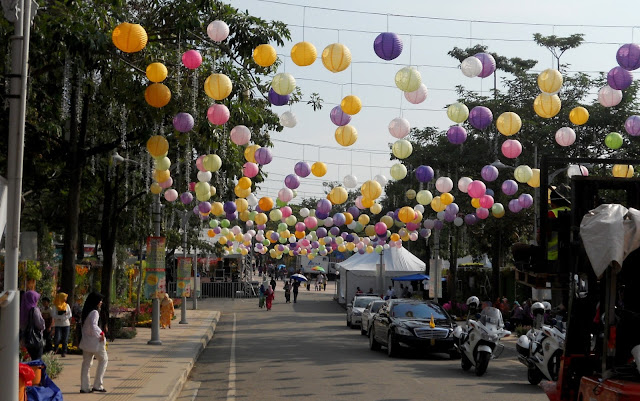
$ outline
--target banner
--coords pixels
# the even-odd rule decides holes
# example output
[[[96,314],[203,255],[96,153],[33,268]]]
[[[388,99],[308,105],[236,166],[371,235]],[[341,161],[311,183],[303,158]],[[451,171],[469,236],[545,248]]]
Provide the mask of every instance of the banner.
[[[144,294],[146,298],[162,298],[166,290],[165,261],[166,251],[165,253],[166,239],[163,237],[148,237],[147,240],[146,261]]]
[[[177,276],[177,280],[176,297],[190,297],[191,287],[192,258],[188,257],[179,257],[178,260]]]

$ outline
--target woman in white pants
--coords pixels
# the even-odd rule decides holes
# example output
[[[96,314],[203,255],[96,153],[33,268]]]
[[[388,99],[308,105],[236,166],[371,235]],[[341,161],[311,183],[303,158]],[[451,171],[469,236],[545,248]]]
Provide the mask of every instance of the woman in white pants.
[[[94,292],[89,294],[85,302],[82,312],[82,338],[78,347],[83,350],[83,360],[81,370],[81,386],[80,393],[101,392],[107,392],[103,386],[103,380],[108,361],[105,336],[98,324],[99,318],[99,311],[102,304],[102,295]],[[90,389],[90,370],[94,357],[98,360],[98,364],[94,381]]]

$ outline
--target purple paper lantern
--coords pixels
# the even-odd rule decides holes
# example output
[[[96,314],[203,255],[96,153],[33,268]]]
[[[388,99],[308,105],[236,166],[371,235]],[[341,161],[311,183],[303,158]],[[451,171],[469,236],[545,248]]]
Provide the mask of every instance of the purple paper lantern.
[[[449,128],[447,132],[447,137],[450,143],[455,145],[459,145],[465,142],[467,137],[467,132],[463,127],[458,125],[454,125]]]
[[[307,177],[311,172],[311,168],[310,168],[309,164],[303,161],[299,161],[294,167],[294,171],[296,175],[303,178]]]
[[[517,213],[521,211],[522,210],[522,206],[520,204],[518,199],[513,199],[509,201],[508,206],[509,210],[514,213]]]
[[[496,64],[495,60],[491,54],[485,53],[479,53],[474,56],[481,61],[483,68],[478,77],[483,78],[487,77],[494,73],[496,68]]]
[[[447,205],[445,209],[445,213],[447,213],[455,215],[459,212],[459,207],[456,203],[452,203],[448,205]]]
[[[481,171],[481,175],[484,180],[488,182],[490,182],[495,181],[498,177],[499,173],[497,168],[494,166],[490,165],[485,165],[482,169]]]
[[[235,202],[231,201],[226,201],[223,205],[223,209],[226,214],[230,214],[236,211],[237,210]]]
[[[317,202],[316,207],[316,211],[318,212],[325,213],[329,213],[331,210],[332,205],[330,201],[327,199],[321,199]]]
[[[351,214],[354,219],[356,219],[359,217],[360,213],[359,209],[357,207],[353,206],[352,206],[347,209],[347,212]]]
[[[609,86],[614,89],[619,90],[624,90],[628,88],[631,84],[633,80],[632,74],[627,70],[619,66],[613,68],[608,72],[607,77],[607,81]]]
[[[340,106],[336,106],[331,110],[330,114],[330,118],[333,123],[338,126],[342,126],[347,125],[351,121],[351,117],[350,115],[343,112]]]
[[[254,157],[257,162],[261,165],[265,165],[269,164],[272,160],[272,157],[271,152],[268,148],[262,147],[255,151]]]
[[[182,203],[186,205],[192,202],[193,200],[193,195],[189,192],[185,192],[180,195],[180,199]]]
[[[616,59],[619,65],[623,68],[630,71],[634,70],[640,67],[640,46],[636,44],[630,43],[632,44],[625,44],[619,48],[616,54]]]
[[[237,212],[232,212],[234,213],[229,213],[225,214],[226,219],[230,221],[236,220],[238,216]]]
[[[434,220],[430,219],[426,219],[423,223],[423,227],[427,229],[432,229],[434,226]]]
[[[443,228],[444,224],[443,222],[439,220],[435,220],[434,222],[433,229],[437,230],[441,230]]]
[[[375,39],[373,45],[374,51],[380,59],[388,60],[392,60],[398,57],[401,53],[403,49],[403,45],[402,41],[398,35],[394,33],[390,32],[385,32],[379,34]]]
[[[470,225],[472,225],[476,223],[477,221],[475,214],[467,214],[466,216],[465,214],[464,220],[465,224]]]
[[[192,116],[188,113],[184,112],[180,112],[174,116],[173,121],[173,125],[176,130],[180,132],[188,132],[193,128],[194,124],[194,120]]]
[[[211,205],[210,203],[205,201],[206,202],[201,202],[198,204],[198,208],[200,213],[209,213],[211,210]]]
[[[343,213],[336,213],[335,215],[334,213],[333,219],[335,226],[340,226],[345,224],[346,220],[346,218]]]
[[[288,104],[290,97],[289,95],[280,95],[273,90],[273,88],[271,88],[268,95],[268,98],[271,104],[275,106],[282,106]]]
[[[519,203],[522,208],[528,208],[532,206],[533,204],[533,197],[529,194],[521,194],[517,199]]]
[[[329,217],[329,214],[325,212],[317,211],[316,210],[316,215],[315,217],[319,220],[323,220]]]
[[[323,227],[321,227],[317,229],[316,232],[317,237],[320,238],[326,237],[327,233],[327,230]]]
[[[510,196],[514,195],[518,190],[518,184],[513,180],[508,179],[510,180],[505,180],[502,184],[501,189],[504,194]]]
[[[489,210],[486,208],[480,207],[476,209],[476,214],[477,218],[481,219],[485,220],[484,219],[488,218],[489,214]]]
[[[334,226],[335,227],[330,227],[332,228],[328,231],[334,236],[338,236],[340,233],[340,229],[338,227]]]
[[[628,134],[632,136],[639,136],[640,134],[640,116],[636,115],[631,115],[633,116],[628,117],[626,121],[625,122],[625,129]]]
[[[434,172],[433,170],[430,166],[422,165],[418,167],[417,167],[415,171],[416,178],[417,178],[419,182],[425,183],[431,181],[434,176]]]
[[[285,178],[284,182],[286,187],[290,189],[296,189],[300,186],[300,182],[298,176],[294,174],[290,174],[285,177]]]
[[[493,115],[490,109],[486,107],[482,106],[477,106],[472,108],[469,114],[468,120],[471,125],[476,129],[483,130],[492,124],[493,119]]]
[[[425,238],[426,237],[430,235],[430,230],[428,229],[421,229],[419,232],[421,237]]]

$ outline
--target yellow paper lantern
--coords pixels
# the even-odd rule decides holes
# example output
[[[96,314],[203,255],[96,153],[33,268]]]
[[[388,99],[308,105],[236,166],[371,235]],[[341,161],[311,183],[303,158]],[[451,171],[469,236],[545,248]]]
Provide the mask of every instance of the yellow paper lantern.
[[[426,190],[420,190],[416,195],[416,199],[420,205],[428,205],[432,202],[433,197],[430,191]]]
[[[447,109],[447,115],[450,120],[454,122],[459,124],[467,120],[469,113],[468,107],[465,104],[457,102],[450,105]]]
[[[308,66],[314,63],[317,57],[317,51],[314,45],[309,42],[304,41],[296,44],[292,47],[291,52],[291,58],[294,63],[299,66]]]
[[[354,115],[360,112],[362,107],[362,103],[359,97],[352,95],[348,95],[342,99],[340,106],[343,112],[350,115]]]
[[[348,193],[346,189],[343,187],[336,187],[332,189],[331,194],[332,195],[331,200],[333,204],[342,204],[346,202],[348,197]]]
[[[205,80],[204,89],[206,94],[211,98],[218,100],[222,100],[228,97],[231,93],[233,86],[231,81],[227,75],[223,74],[212,74]]]
[[[210,195],[211,197],[215,196],[217,192],[216,188],[212,185],[210,187]]]
[[[398,213],[398,219],[402,222],[406,224],[406,223],[410,223],[415,217],[415,213],[414,209],[408,206],[405,206],[400,209]]]
[[[353,216],[352,214],[348,212],[344,212],[343,214],[345,217],[345,224],[348,225],[352,223],[353,221]]]
[[[153,194],[157,195],[161,193],[162,191],[162,187],[156,182],[155,182],[151,184],[150,188],[150,192]]]
[[[440,196],[441,202],[446,206],[454,202],[454,197],[452,194],[448,193],[442,193]]]
[[[385,215],[380,220],[380,222],[384,223],[386,225],[387,229],[391,228],[393,226],[394,222],[393,218],[391,216]]]
[[[397,72],[395,76],[395,82],[397,87],[401,90],[405,92],[413,92],[419,89],[422,83],[421,73],[414,67],[404,67]]]
[[[373,180],[367,180],[361,187],[361,193],[364,198],[371,200],[375,200],[381,195],[382,191],[382,187],[377,181]]]
[[[168,104],[171,99],[171,92],[168,87],[163,84],[159,83],[153,83],[146,88],[144,96],[147,103],[153,107],[159,108],[163,107]]]
[[[247,147],[244,152],[244,156],[247,161],[253,163],[257,163],[256,159],[255,158],[255,154],[256,150],[260,148],[262,146],[255,144],[247,146]]]
[[[614,165],[612,168],[612,174],[614,177],[623,178],[629,178],[633,177],[634,173],[634,167],[631,165]]]
[[[361,225],[366,226],[370,221],[370,220],[369,216],[365,214],[360,214],[358,218],[358,221]]]
[[[258,204],[261,210],[265,212],[270,211],[273,207],[274,203],[272,199],[269,197],[263,197],[259,200]]]
[[[405,194],[408,199],[411,200],[415,199],[417,195],[416,191],[412,189],[408,189]]]
[[[372,225],[367,225],[364,230],[366,235],[370,237],[372,237],[377,234],[375,232],[375,227]]]
[[[339,43],[335,43],[327,46],[323,51],[321,56],[323,64],[329,71],[336,73],[344,70],[350,65],[351,61],[351,53],[348,48],[344,45]]]
[[[400,236],[396,233],[395,233],[390,236],[390,240],[395,242],[399,240],[400,240]]]
[[[353,145],[357,140],[358,136],[357,131],[352,125],[348,124],[346,125],[337,127],[335,134],[335,138],[338,144],[345,147]]]
[[[369,245],[367,247],[366,245],[365,251],[366,249],[366,253],[372,253],[374,250],[373,246]]]
[[[210,155],[206,155],[203,159],[203,167],[207,170],[212,173],[217,171],[221,168],[222,164],[222,160],[221,159],[218,155],[214,154],[208,154]]]
[[[154,169],[153,172],[153,178],[156,182],[161,183],[167,181],[170,177],[170,171],[168,170],[158,170]]]
[[[261,44],[254,49],[253,54],[253,59],[259,66],[263,67],[267,67],[271,66],[275,62],[277,58],[277,54],[275,48],[268,44]]]
[[[370,211],[375,215],[379,214],[382,210],[382,206],[378,203],[373,203],[369,208]],[[373,202],[375,201],[370,201]]]
[[[250,178],[246,177],[243,177],[238,180],[238,186],[243,189],[247,189],[251,188],[252,182]]]
[[[168,75],[168,71],[165,65],[159,62],[155,62],[148,65],[146,69],[146,75],[148,79],[152,82],[156,83],[164,81]]]
[[[572,123],[576,125],[582,125],[586,123],[588,121],[589,117],[589,113],[587,109],[583,107],[579,106],[572,109],[569,114],[569,118]]]
[[[479,198],[472,198],[471,201],[471,205],[476,209],[480,207],[480,205]]]
[[[513,135],[519,131],[522,125],[522,122],[520,118],[516,113],[510,112],[505,112],[500,115],[496,121],[496,125],[499,132],[506,136],[509,136]]]
[[[147,141],[146,146],[148,151],[152,157],[158,157],[162,156],[167,153],[169,146],[168,142],[164,136],[158,135],[153,136]]]
[[[265,224],[267,223],[268,219],[267,215],[264,213],[259,213],[255,216],[255,220],[256,224],[260,225]]]
[[[347,249],[348,248],[344,245],[339,245],[338,247],[338,251],[341,252],[345,252]]]
[[[529,166],[525,165],[521,165],[516,168],[514,172],[514,176],[516,180],[517,181],[521,183],[527,183],[533,176],[533,172],[532,170]]]
[[[325,163],[319,161],[312,164],[311,169],[312,174],[317,177],[323,177],[327,172],[327,167]]]
[[[392,146],[392,153],[399,159],[404,159],[408,157],[412,154],[413,148],[411,143],[407,140],[403,139],[398,139]]]
[[[540,185],[540,169],[532,169],[532,175],[531,179],[527,181],[528,185],[534,188],[538,188]]]
[[[555,94],[561,89],[563,82],[563,78],[561,74],[558,70],[554,69],[546,69],[539,74],[537,80],[538,85],[541,91],[545,93],[551,94]]]
[[[440,196],[437,196],[433,198],[430,204],[431,208],[436,212],[439,212],[445,210],[446,206],[443,203]]]
[[[271,86],[274,91],[278,94],[283,96],[291,93],[295,90],[296,84],[294,77],[288,73],[279,73],[274,76],[272,80]]]
[[[282,218],[282,212],[278,209],[272,209],[269,214],[269,216],[270,220],[275,222],[275,221],[279,222]]]
[[[226,237],[220,237],[218,240],[218,241],[221,245],[225,245],[227,242],[228,241]]]
[[[422,221],[423,217],[423,216],[421,212],[414,209],[416,217],[412,221],[412,223],[418,224]]]
[[[405,166],[400,163],[395,163],[390,169],[390,173],[391,177],[395,180],[401,180],[406,177],[407,173],[407,170]]]
[[[128,23],[125,22],[118,25],[112,32],[112,40],[115,46],[120,50],[127,53],[132,53],[137,52],[145,48],[148,38],[146,31],[141,25]]]
[[[211,205],[211,209],[210,214],[212,214],[215,216],[221,216],[225,214],[224,210],[223,205],[221,202],[212,202]]]
[[[543,118],[551,118],[558,114],[561,108],[561,101],[558,95],[553,95],[546,93],[542,93],[536,97],[533,104],[534,110],[536,114]]]
[[[244,210],[244,211],[239,212],[239,218],[242,220],[240,221],[246,222],[250,220],[251,218],[251,214],[248,210]]]
[[[244,189],[236,185],[234,189],[234,191],[235,195],[239,198],[244,198],[248,197],[251,193],[251,189]]]
[[[365,208],[370,208],[374,206],[375,201],[364,197],[361,199],[362,206]]]

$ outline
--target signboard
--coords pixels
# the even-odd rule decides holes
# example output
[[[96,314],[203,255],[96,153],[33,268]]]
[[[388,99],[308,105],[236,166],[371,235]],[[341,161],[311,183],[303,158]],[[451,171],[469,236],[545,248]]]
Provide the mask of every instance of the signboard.
[[[192,258],[188,257],[178,257],[177,281],[176,296],[179,297],[189,297],[191,290],[191,280],[192,262]]]
[[[144,293],[146,298],[162,298],[166,290],[165,263],[166,251],[165,253],[166,239],[163,237],[148,237],[147,240],[146,261]]]

